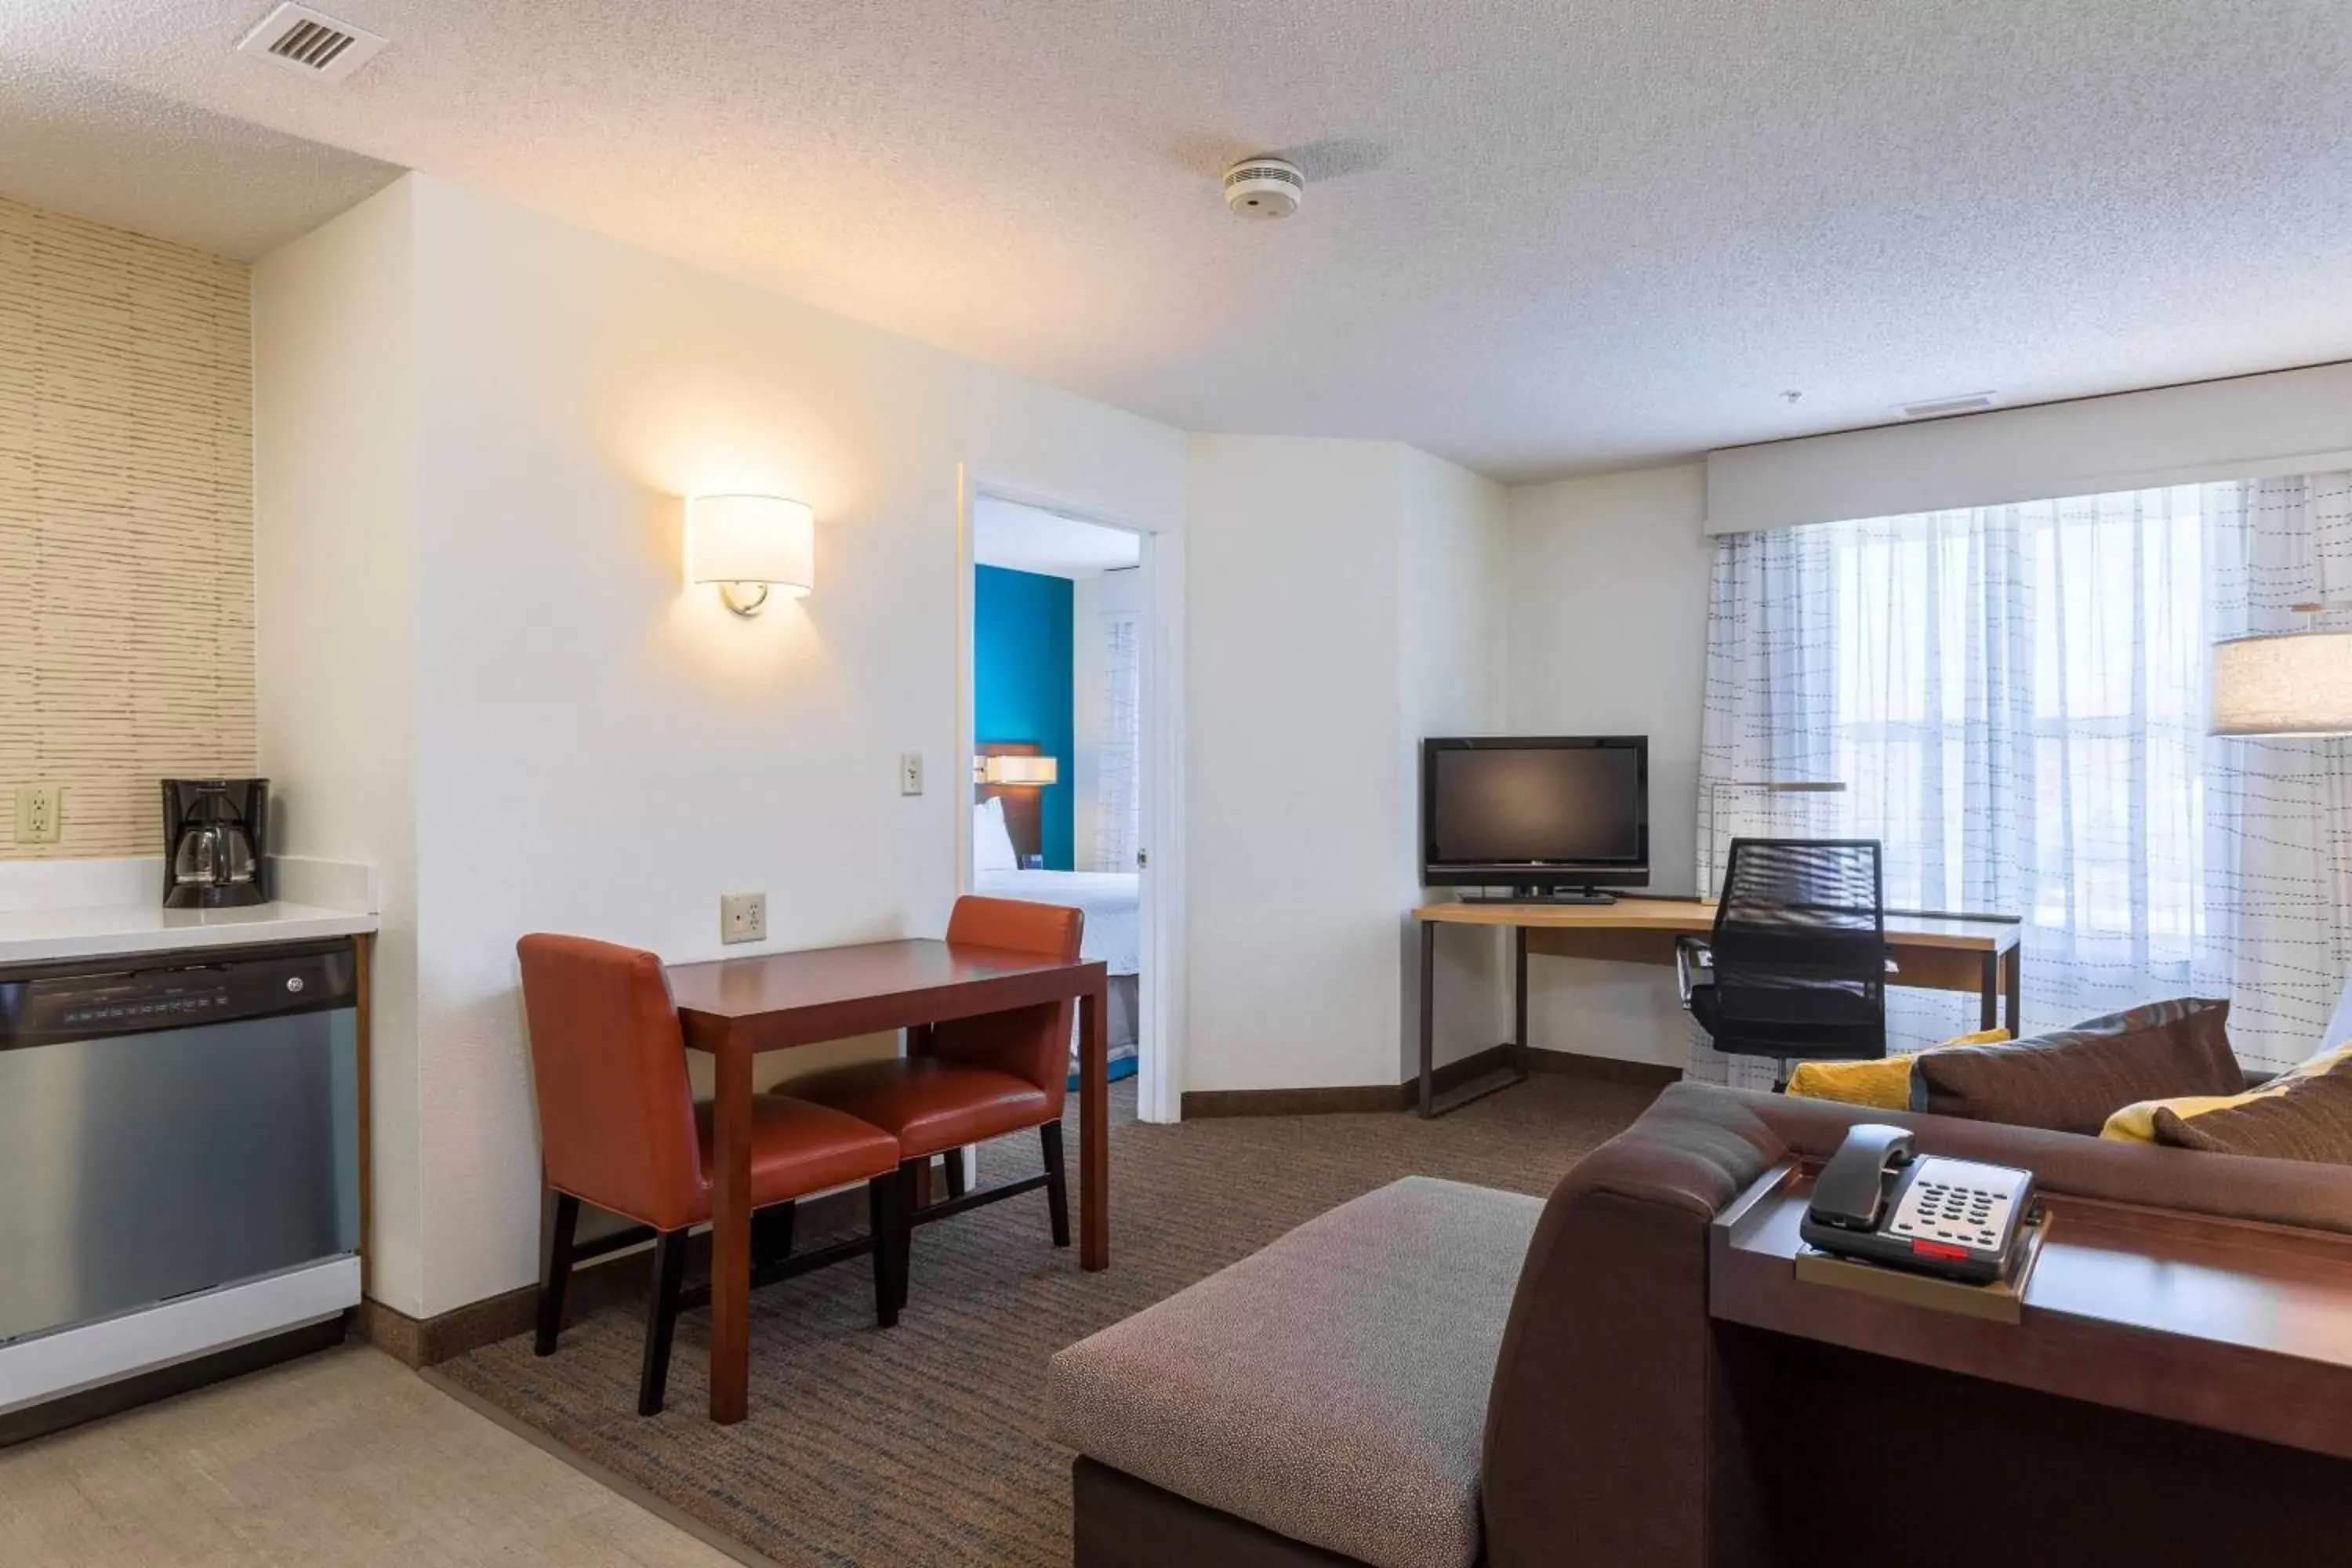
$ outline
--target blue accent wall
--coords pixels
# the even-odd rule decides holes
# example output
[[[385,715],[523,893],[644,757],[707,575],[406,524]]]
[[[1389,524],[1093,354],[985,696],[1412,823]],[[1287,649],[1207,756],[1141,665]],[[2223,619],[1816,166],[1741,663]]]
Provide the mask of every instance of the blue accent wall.
[[[1073,870],[1074,809],[1073,584],[1067,579],[982,565],[975,567],[974,622],[975,739],[981,742],[1034,742],[1058,761],[1060,783],[1045,790],[1042,804],[1042,847],[1047,869]]]

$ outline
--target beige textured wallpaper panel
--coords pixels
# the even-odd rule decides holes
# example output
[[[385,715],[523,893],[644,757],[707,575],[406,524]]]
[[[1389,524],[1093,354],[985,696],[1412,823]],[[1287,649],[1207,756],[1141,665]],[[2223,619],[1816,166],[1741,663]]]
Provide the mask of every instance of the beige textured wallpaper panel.
[[[164,777],[248,773],[255,759],[249,292],[246,265],[0,200],[0,858],[153,854],[162,847],[157,782]],[[16,842],[15,791],[28,781],[61,785],[60,839],[53,845]]]

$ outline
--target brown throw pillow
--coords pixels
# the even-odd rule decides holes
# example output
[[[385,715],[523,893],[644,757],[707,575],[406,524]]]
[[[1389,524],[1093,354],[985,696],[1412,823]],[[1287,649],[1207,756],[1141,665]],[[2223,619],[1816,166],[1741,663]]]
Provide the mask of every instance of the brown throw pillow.
[[[2194,1110],[2158,1105],[2153,1112],[2153,1131],[2158,1143],[2208,1152],[2334,1163],[2352,1163],[2352,1050],[2338,1050],[2283,1075],[2258,1089],[2226,1102]]]
[[[1910,1107],[1913,1110],[2097,1136],[2111,1113],[2137,1101],[2189,1095],[2230,1095],[2243,1091],[2244,1079],[2226,1036],[2227,1001],[2182,999],[2151,1004],[2009,1044],[1955,1047],[1922,1054],[1913,1064]]]

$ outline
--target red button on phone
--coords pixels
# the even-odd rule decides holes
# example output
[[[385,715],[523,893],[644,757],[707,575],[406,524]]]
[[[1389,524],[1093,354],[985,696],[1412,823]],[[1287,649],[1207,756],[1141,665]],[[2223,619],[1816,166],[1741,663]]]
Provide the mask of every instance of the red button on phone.
[[[1916,1255],[1944,1259],[1965,1261],[1969,1255],[1964,1247],[1949,1246],[1915,1238],[1911,1243],[1912,1251]]]

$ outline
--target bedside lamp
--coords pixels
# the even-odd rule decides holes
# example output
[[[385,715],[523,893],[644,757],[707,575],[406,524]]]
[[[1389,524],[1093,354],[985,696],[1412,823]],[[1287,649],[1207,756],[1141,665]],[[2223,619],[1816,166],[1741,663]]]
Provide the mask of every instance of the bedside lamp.
[[[751,616],[762,609],[772,589],[791,597],[806,596],[814,584],[814,511],[806,503],[782,498],[755,495],[715,495],[690,499],[687,508],[687,574],[689,584],[715,584],[726,606],[739,616]]]
[[[1027,754],[993,754],[976,759],[976,772],[980,783],[1004,787],[1045,787],[1058,784],[1058,762],[1055,757]]]

